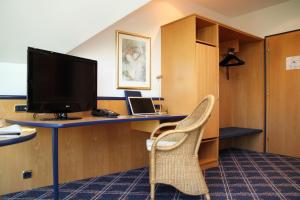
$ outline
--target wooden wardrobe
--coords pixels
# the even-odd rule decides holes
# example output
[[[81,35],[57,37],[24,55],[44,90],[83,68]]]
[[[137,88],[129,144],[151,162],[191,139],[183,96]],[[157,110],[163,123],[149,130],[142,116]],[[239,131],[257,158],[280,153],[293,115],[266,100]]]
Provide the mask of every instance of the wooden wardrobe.
[[[243,32],[222,24],[194,14],[165,25],[161,27],[162,43],[162,96],[165,98],[164,103],[170,114],[187,114],[192,111],[205,95],[212,94],[216,97],[216,101],[214,109],[206,128],[199,152],[200,165],[205,169],[218,165],[218,159],[219,147],[235,147],[259,151],[263,151],[264,134],[258,134],[242,137],[237,137],[219,142],[219,129],[226,127],[240,127],[264,129],[264,46],[263,39]],[[237,56],[245,61],[244,65],[229,68],[229,81],[227,78],[225,69],[219,67],[219,62],[227,52],[229,48],[233,48]]]

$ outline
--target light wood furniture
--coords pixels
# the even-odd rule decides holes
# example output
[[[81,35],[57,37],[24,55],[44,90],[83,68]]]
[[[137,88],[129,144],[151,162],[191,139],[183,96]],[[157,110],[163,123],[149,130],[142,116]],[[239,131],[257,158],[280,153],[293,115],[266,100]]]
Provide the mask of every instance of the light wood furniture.
[[[196,15],[192,15],[162,27],[162,91],[165,98],[164,108],[168,108],[171,114],[188,114],[198,104],[202,94],[207,91],[216,97],[216,103],[207,130],[216,130],[216,132],[205,132],[199,153],[199,162],[203,170],[218,165],[219,134],[217,128],[235,126],[263,129],[264,119],[264,102],[263,91],[264,73],[263,66],[264,60],[262,39],[237,30],[216,22]],[[145,146],[145,141],[149,137],[149,133],[134,130],[131,123],[119,123],[118,126],[111,124],[62,129],[59,135],[59,148],[61,152],[59,156],[60,170],[59,174],[61,183],[143,167],[148,164],[148,156]],[[0,148],[0,194],[5,194],[45,186],[52,184],[51,149],[51,131],[46,128],[37,128],[38,136],[33,140],[17,145]],[[242,67],[233,67],[230,71],[230,80],[226,80],[226,75],[224,69],[219,69],[218,62],[228,47],[234,47],[237,55],[247,62]],[[224,147],[230,146],[246,148],[261,151],[263,147],[263,134],[260,134],[221,142],[219,146]],[[0,118],[16,118],[30,119],[32,115],[25,113],[14,113],[14,104],[26,104],[25,99],[0,99]],[[98,100],[98,107],[110,109],[123,115],[128,114],[124,100]],[[198,51],[204,51],[211,55],[216,52],[216,58],[205,57],[203,63],[214,63],[212,68],[200,69],[196,68],[196,62],[201,63],[200,59],[196,57],[196,48],[200,44]],[[20,175],[22,171],[30,169],[34,171],[32,179],[23,180]],[[201,81],[208,79],[215,84],[210,86]],[[210,76],[200,74],[196,73],[206,73]],[[152,130],[150,125],[147,131]],[[90,113],[81,113],[85,115]]]
[[[219,138],[219,128],[230,127],[239,127],[264,129],[264,68],[263,39],[246,33],[209,19],[196,15],[191,15],[165,25],[161,26],[162,42],[162,95],[165,99],[164,103],[170,114],[189,114],[193,109],[205,95],[212,94],[216,97],[215,107],[211,117],[208,122],[203,138],[202,145],[199,152],[200,156],[204,152],[206,159],[201,159],[200,164],[204,169],[218,165]],[[221,147],[240,147],[253,150],[263,151],[263,145],[264,133],[245,137],[230,139],[221,142]],[[226,80],[226,74],[225,69],[219,67],[219,60],[223,58],[225,53],[227,53],[229,48],[234,48],[237,56],[243,59],[247,63],[242,66],[232,67],[230,70],[230,79]]]
[[[200,147],[201,149],[209,154],[201,163],[203,169],[209,167],[218,165],[218,146],[216,141],[218,141],[219,107],[219,87],[218,82],[219,78],[218,57],[218,25],[209,21],[203,20],[194,15],[179,20],[163,26],[161,30],[162,34],[162,96],[165,98],[164,103],[167,108],[169,113],[174,114],[184,113],[185,114],[191,113],[193,109],[197,106],[202,98],[209,94],[214,95],[216,99],[215,106],[211,117],[208,122],[206,129],[203,136],[203,142],[207,144]],[[208,67],[201,67],[203,65]]]
[[[22,125],[36,127],[47,128],[51,129],[52,137],[52,161],[53,181],[54,199],[57,200],[59,199],[59,154],[58,150],[59,142],[59,130],[69,128],[73,128],[78,127],[80,128],[84,126],[101,125],[111,124],[113,123],[116,127],[120,123],[127,123],[139,121],[160,120],[179,120],[186,117],[184,116],[176,116],[166,115],[164,116],[151,116],[147,117],[129,116],[119,116],[116,118],[92,117],[84,117],[78,120],[72,120],[44,121],[32,119],[30,120],[6,119],[6,122],[9,123]]]
[[[148,154],[145,146],[145,142],[152,130],[145,132],[138,131],[132,128],[132,123],[107,124],[60,129],[59,137],[59,173],[60,183],[62,183],[129,170],[143,167],[148,165]],[[38,133],[35,139],[27,142],[16,145],[7,146],[0,148],[0,195],[51,185],[53,183],[52,179],[51,142],[51,129],[47,128],[37,128]],[[14,106],[18,104],[26,104],[26,99],[0,99],[0,119],[13,119],[32,120],[32,113],[19,113],[14,112]],[[110,109],[123,115],[127,114],[125,100],[98,100],[98,107]],[[22,170],[32,170],[33,174],[32,179],[22,179]],[[81,116],[87,116],[90,112],[80,113]],[[69,116],[77,116],[80,114],[76,113]]]
[[[15,136],[10,137],[0,136],[0,147],[9,145],[16,144],[28,141],[36,137],[36,129],[32,128],[25,127],[21,127],[21,131],[20,135],[13,137]]]
[[[151,133],[150,141],[153,143],[150,152],[150,171],[151,199],[155,199],[155,184],[160,183],[168,184],[173,186],[182,192],[191,195],[205,195],[206,199],[210,200],[209,192],[199,164],[198,153],[206,123],[209,118],[213,108],[214,102],[214,96],[208,94],[193,111],[190,115],[181,121],[176,123],[168,123],[160,125]],[[162,128],[168,126],[175,126],[175,129],[162,132],[159,136],[155,136],[156,132]],[[175,144],[160,146],[161,142],[171,142]]]
[[[272,36],[266,38],[267,82],[267,152],[297,157],[300,157],[300,149],[299,145],[300,137],[300,126],[299,122],[300,116],[300,69],[290,70],[286,70],[286,58],[293,56],[300,56],[300,30],[296,31]]]

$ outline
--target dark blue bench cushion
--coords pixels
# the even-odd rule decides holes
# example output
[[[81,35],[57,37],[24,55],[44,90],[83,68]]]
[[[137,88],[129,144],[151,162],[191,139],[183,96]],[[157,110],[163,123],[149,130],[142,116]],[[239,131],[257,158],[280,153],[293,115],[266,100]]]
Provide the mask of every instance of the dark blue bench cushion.
[[[228,127],[224,128],[220,128],[220,134],[219,138],[220,140],[230,138],[242,136],[249,135],[258,134],[262,132],[262,130],[260,129],[247,128],[233,127]]]

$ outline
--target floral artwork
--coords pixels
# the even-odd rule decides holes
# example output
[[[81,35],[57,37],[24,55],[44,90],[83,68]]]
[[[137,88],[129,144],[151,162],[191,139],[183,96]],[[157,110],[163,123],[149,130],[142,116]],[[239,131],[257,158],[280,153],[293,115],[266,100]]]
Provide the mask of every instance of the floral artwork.
[[[150,38],[148,37],[141,36],[134,34],[117,31],[117,43],[118,65],[118,88],[123,88],[146,89],[150,89],[150,83],[151,85],[150,76],[150,55],[151,57],[150,48]]]

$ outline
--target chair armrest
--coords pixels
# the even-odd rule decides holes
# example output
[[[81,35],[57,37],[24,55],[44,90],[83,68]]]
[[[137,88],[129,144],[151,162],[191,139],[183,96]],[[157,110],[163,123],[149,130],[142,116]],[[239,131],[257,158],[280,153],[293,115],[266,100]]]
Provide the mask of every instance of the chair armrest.
[[[156,150],[166,151],[174,149],[181,145],[185,140],[187,138],[187,134],[185,134],[185,136],[175,144],[170,146],[161,147],[157,146],[157,143],[161,140],[169,135],[177,133],[185,133],[185,131],[181,130],[168,130],[170,131],[166,131],[159,135],[158,137],[154,138],[152,139],[154,139],[151,149],[151,153],[155,153],[153,152]]]
[[[154,129],[151,134],[150,139],[154,139],[154,136],[157,131],[164,127],[175,126],[177,126],[178,122],[167,122],[169,123],[165,123],[161,124]]]

